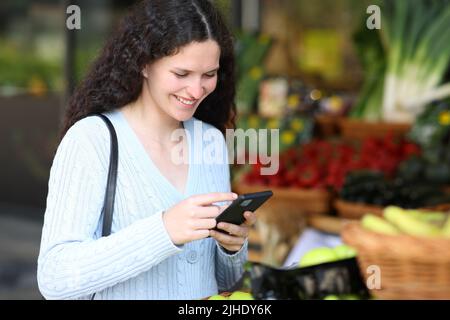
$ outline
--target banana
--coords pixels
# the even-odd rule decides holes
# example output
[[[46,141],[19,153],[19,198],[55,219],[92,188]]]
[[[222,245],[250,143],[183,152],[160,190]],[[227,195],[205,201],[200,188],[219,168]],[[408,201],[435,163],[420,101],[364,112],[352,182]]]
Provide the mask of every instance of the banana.
[[[404,210],[407,214],[421,221],[429,223],[435,224],[438,226],[442,226],[444,223],[448,215],[446,213],[442,212],[423,211],[415,210]]]
[[[364,228],[368,230],[383,234],[394,235],[399,234],[399,233],[398,229],[387,221],[379,217],[372,214],[366,214],[362,219],[361,223]]]
[[[386,220],[387,220],[398,228],[403,233],[415,236],[434,237],[438,237],[441,233],[440,228],[431,224],[422,221],[410,215],[404,210],[401,208],[393,206],[388,206],[390,207],[385,208],[383,213]]]
[[[448,238],[450,238],[450,215],[449,217],[448,215],[447,220],[442,229],[442,233],[443,237]]]

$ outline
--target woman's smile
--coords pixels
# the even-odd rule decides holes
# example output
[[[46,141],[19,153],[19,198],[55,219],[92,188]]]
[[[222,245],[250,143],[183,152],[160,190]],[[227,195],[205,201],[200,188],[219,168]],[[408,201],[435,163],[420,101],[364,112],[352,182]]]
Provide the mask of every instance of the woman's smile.
[[[196,100],[188,99],[175,95],[174,96],[179,103],[180,101],[180,105],[187,108],[191,108],[195,107],[197,103],[200,100]]]

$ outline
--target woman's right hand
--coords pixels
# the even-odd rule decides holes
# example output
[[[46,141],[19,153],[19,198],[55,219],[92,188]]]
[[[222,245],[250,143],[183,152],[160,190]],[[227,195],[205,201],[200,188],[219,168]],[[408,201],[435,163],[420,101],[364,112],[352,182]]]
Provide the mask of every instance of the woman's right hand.
[[[223,207],[213,205],[213,203],[236,200],[238,194],[231,193],[211,193],[192,196],[182,201],[168,210],[163,215],[163,222],[172,241],[175,245],[180,245],[191,241],[205,238],[209,236],[209,230],[216,227],[216,222],[215,218],[221,213]]]

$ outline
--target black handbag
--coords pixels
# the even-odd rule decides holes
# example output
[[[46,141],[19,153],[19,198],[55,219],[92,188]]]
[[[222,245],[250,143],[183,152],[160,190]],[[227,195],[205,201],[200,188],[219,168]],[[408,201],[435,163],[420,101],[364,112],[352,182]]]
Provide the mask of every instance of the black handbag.
[[[106,185],[106,189],[103,207],[102,212],[103,218],[102,235],[103,237],[107,236],[111,234],[112,219],[113,215],[114,203],[116,188],[117,177],[118,167],[118,145],[117,136],[113,125],[109,119],[102,114],[94,114],[100,117],[104,121],[108,128],[110,133],[110,158],[108,176]],[[94,293],[91,299],[92,301],[96,294]]]

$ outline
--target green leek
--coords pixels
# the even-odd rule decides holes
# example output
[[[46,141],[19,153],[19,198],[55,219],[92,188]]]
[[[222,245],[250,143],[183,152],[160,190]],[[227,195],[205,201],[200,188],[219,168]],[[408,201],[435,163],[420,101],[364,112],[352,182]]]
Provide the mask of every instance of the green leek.
[[[360,95],[359,103],[352,115],[370,120],[381,120],[395,122],[412,122],[431,102],[441,100],[450,96],[450,83],[442,84],[443,78],[450,62],[450,0],[384,0],[382,4],[382,22],[378,41],[383,45],[382,57],[377,57],[373,62],[378,65],[381,60],[385,62],[384,71],[379,68],[372,68],[368,70],[366,82]],[[377,81],[373,79],[375,75],[379,77]],[[378,104],[378,110],[373,106]]]

